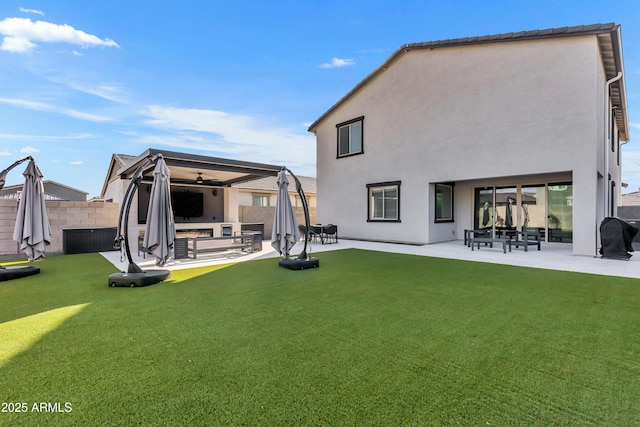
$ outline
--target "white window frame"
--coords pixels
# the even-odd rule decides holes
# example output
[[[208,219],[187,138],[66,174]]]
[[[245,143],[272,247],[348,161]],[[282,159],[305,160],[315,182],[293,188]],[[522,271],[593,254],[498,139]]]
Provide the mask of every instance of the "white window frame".
[[[267,194],[252,193],[252,206],[267,206],[267,208],[270,204],[270,196]],[[267,203],[265,204],[256,204],[256,199],[261,199]]]

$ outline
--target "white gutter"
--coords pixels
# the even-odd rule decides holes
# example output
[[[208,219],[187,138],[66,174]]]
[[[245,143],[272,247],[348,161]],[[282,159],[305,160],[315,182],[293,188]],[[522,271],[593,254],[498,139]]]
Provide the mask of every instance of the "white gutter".
[[[606,121],[605,130],[606,134],[604,152],[604,192],[603,191],[604,199],[604,215],[603,219],[607,217],[607,213],[609,201],[609,148],[611,144],[611,124],[610,85],[619,80],[622,76],[622,72],[618,72],[616,76],[606,81],[605,86],[605,95]]]
[[[604,141],[605,145],[603,154],[604,160],[603,192],[603,219],[607,217],[609,202],[609,149],[611,142],[611,112],[610,85],[622,78],[622,72],[618,72],[616,76],[606,81],[604,90],[605,100],[605,117],[606,115],[605,131],[606,135]],[[598,251],[598,245],[599,225],[596,223],[596,258]]]

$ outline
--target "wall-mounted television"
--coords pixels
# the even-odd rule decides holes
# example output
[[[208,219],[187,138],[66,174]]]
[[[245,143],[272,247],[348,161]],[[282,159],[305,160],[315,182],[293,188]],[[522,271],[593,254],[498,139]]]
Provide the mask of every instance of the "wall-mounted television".
[[[174,217],[185,218],[189,218],[202,217],[204,205],[203,200],[203,194],[194,192],[182,191],[171,191],[171,200]]]

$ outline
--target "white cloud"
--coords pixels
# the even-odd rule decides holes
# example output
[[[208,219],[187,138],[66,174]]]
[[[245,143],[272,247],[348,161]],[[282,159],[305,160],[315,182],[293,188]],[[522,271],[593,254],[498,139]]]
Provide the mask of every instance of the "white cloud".
[[[185,149],[212,152],[218,155],[242,160],[289,166],[293,168],[304,168],[300,173],[308,175],[315,175],[315,141],[312,135],[294,130],[264,125],[253,117],[213,110],[191,109],[184,109],[156,106],[152,106],[142,113],[150,118],[146,123],[168,132],[163,135],[136,135],[136,141],[147,146],[162,145]]]
[[[25,146],[19,150],[20,153],[27,154],[32,154],[40,152],[40,150],[36,148],[29,146]]]
[[[70,164],[73,165],[82,165],[83,163],[83,161],[71,161]]]
[[[237,115],[215,110],[189,109],[181,109],[168,107],[154,106],[150,106],[144,114],[152,118],[146,123],[164,128],[201,131],[220,134],[224,132],[232,138],[230,139],[238,138],[242,139],[244,133],[249,129],[252,120],[249,116]]]
[[[26,52],[36,47],[36,45],[27,39],[14,37],[5,37],[1,45],[0,46],[0,50],[8,51],[13,52]]]
[[[28,13],[35,14],[39,15],[44,16],[44,12],[40,10],[34,9],[29,9],[21,7],[20,6],[19,10],[24,13]]]
[[[630,123],[630,127],[636,129],[640,130],[640,123]]]
[[[108,122],[114,120],[108,117],[89,113],[85,113],[80,111],[61,107],[46,103],[25,100],[13,98],[0,98],[0,103],[11,105],[15,107],[24,108],[39,111],[43,111],[56,113],[83,120],[94,122]]]
[[[0,46],[0,50],[22,53],[33,50],[37,46],[35,42],[56,43],[67,43],[79,46],[84,48],[100,46],[107,47],[120,47],[115,41],[107,38],[103,39],[76,29],[66,24],[60,25],[42,21],[33,21],[27,18],[6,18],[0,22],[0,35],[4,36],[2,44]]]
[[[12,154],[12,153],[6,150],[2,150],[4,151],[0,151],[0,156],[11,156]]]
[[[96,96],[113,102],[122,103],[129,103],[130,99],[129,94],[122,84],[118,82],[95,82],[89,81],[91,78],[81,74],[68,74],[64,75],[47,75],[42,77],[56,84],[66,86],[76,91]]]
[[[338,68],[355,65],[355,61],[352,59],[344,59],[333,57],[330,63],[324,63],[318,66],[321,68],[327,69],[332,68]]]
[[[101,83],[94,86],[85,85],[72,81],[65,83],[73,89],[81,92],[99,97],[113,102],[124,103],[128,103],[128,95],[119,83]]]
[[[17,140],[40,141],[56,141],[63,140],[61,141],[76,140],[93,139],[98,137],[98,134],[83,133],[79,134],[53,135],[22,134],[0,134],[0,140],[10,140],[14,141]]]

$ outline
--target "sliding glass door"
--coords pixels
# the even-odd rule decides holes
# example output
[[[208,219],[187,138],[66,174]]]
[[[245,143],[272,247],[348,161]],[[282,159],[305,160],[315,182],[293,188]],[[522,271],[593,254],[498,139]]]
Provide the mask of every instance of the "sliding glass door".
[[[515,230],[519,226],[518,221],[517,191],[517,187],[504,187],[495,189],[495,212],[496,216],[495,223],[495,229],[498,235],[511,235],[515,234]]]
[[[572,183],[554,183],[548,185],[547,195],[549,208],[548,211],[548,242],[564,242],[568,243],[572,242],[573,223],[572,218],[573,204]]]
[[[476,188],[475,190],[474,229],[478,230],[489,229],[493,228],[494,209],[493,208],[494,204],[493,197],[494,192],[492,188]]]
[[[521,202],[523,217],[522,226],[522,230],[540,231],[542,239],[544,239],[546,235],[546,209],[545,184],[529,186],[521,186]]]
[[[554,242],[571,243],[573,227],[573,207],[572,184],[568,183],[554,183],[531,185],[518,185],[507,187],[492,187],[476,188],[474,192],[474,229],[488,229],[500,234],[504,233],[508,235],[516,230],[532,230],[539,231],[543,240]]]

